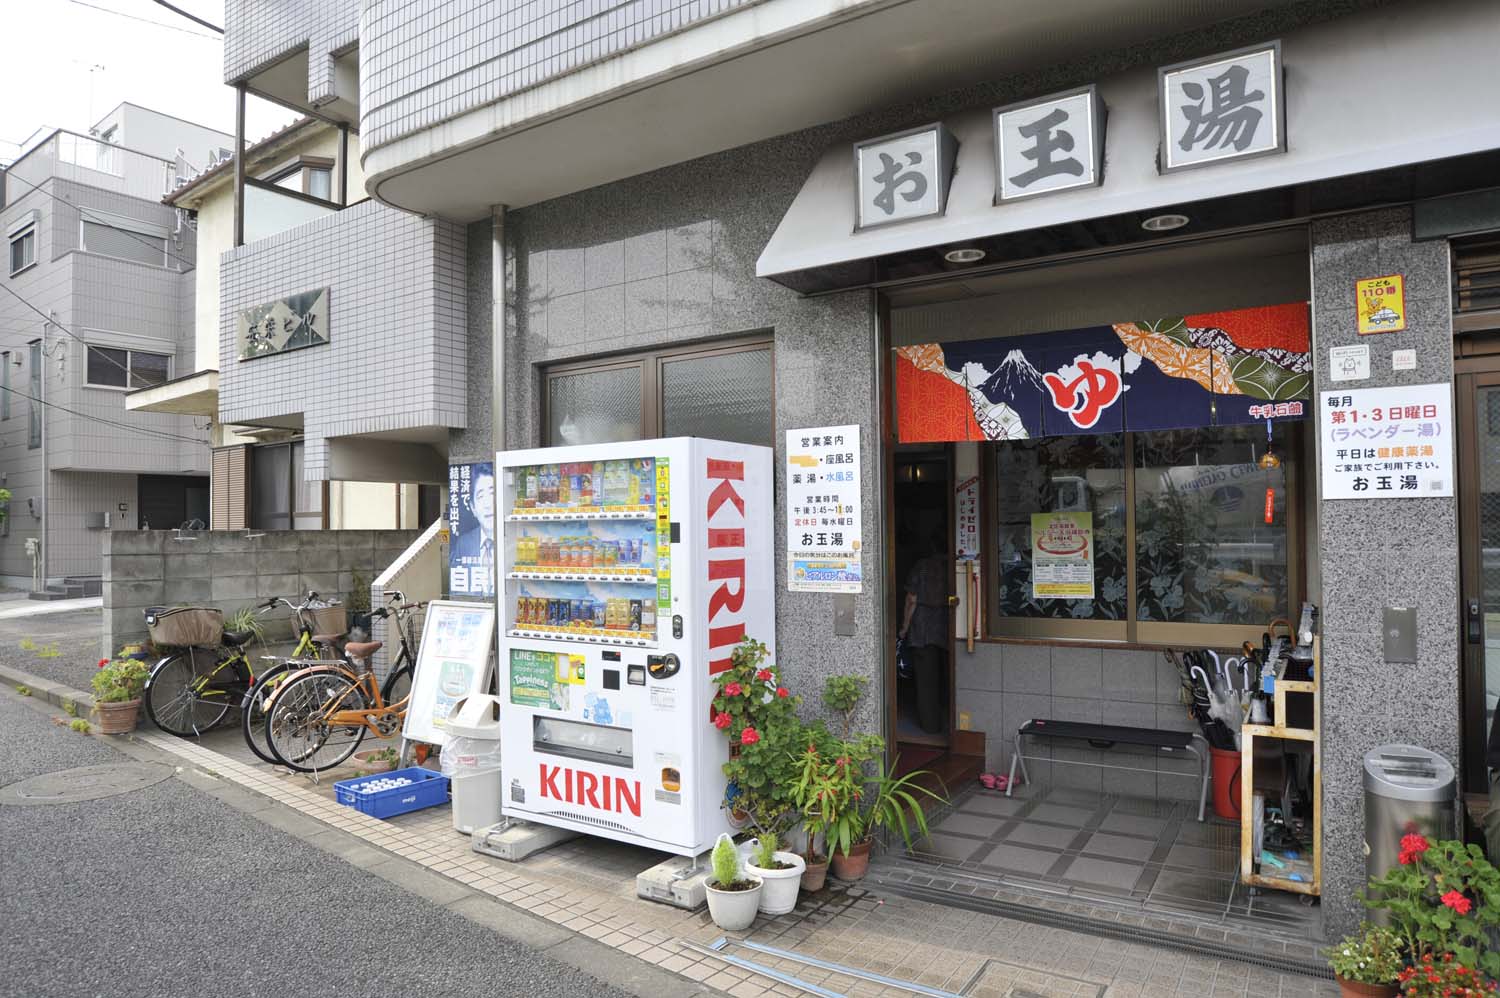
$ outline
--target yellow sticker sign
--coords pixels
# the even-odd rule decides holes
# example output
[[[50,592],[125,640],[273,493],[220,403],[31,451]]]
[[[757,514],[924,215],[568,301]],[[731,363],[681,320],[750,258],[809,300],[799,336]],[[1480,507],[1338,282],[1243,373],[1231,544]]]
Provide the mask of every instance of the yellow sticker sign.
[[[1356,280],[1357,330],[1360,335],[1395,332],[1406,329],[1406,319],[1403,275],[1393,274],[1385,276]]]

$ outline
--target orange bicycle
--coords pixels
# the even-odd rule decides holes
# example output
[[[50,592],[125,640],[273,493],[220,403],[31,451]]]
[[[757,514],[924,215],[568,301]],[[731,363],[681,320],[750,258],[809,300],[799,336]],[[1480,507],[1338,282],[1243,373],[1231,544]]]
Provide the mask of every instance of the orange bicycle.
[[[275,760],[293,771],[312,772],[332,768],[346,761],[359,747],[367,733],[385,740],[398,734],[402,728],[411,692],[397,701],[389,703],[371,668],[371,658],[383,642],[353,642],[345,644],[345,656],[358,663],[354,673],[335,665],[310,666],[285,679],[271,697],[267,708],[266,741]],[[401,644],[403,661],[411,655],[410,616],[427,604],[403,602],[374,612],[376,616],[393,617]]]

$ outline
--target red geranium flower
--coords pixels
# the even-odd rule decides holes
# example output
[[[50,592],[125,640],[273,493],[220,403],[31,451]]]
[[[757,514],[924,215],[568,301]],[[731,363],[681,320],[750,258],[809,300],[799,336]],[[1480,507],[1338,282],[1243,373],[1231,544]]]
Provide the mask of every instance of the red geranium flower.
[[[747,727],[742,731],[740,740],[743,745],[752,745],[759,741],[760,737],[757,731],[752,727]]]
[[[1415,854],[1405,851],[1401,851],[1398,855],[1398,862],[1402,865],[1409,865],[1415,860]]]
[[[1421,854],[1428,850],[1430,846],[1429,842],[1420,834],[1411,833],[1403,836],[1400,845],[1401,851],[1414,854]]]
[[[741,695],[743,691],[741,685],[737,682],[729,682],[724,688],[724,694],[732,697]]]
[[[790,693],[785,687],[778,687],[776,690],[776,697],[783,698],[789,697]]]
[[[1457,890],[1451,890],[1440,897],[1443,904],[1461,915],[1467,915],[1472,907],[1472,902]]]
[[[772,672],[768,669],[763,669],[758,671],[755,675],[756,681],[765,682],[772,680]]]
[[[722,730],[728,728],[732,722],[731,716],[727,713],[722,711],[717,713],[714,719],[714,723],[716,727]]]

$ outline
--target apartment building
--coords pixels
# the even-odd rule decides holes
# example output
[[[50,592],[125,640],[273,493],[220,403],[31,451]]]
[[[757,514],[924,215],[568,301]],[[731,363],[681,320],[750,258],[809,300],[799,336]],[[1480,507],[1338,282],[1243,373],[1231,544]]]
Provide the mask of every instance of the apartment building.
[[[186,164],[204,164],[231,146],[234,137],[134,105],[122,104],[85,134],[58,129],[26,150],[1,174],[0,227],[7,247],[0,299],[0,483],[12,493],[9,515],[0,529],[0,576],[29,586],[34,576],[59,592],[96,591],[105,531],[171,527],[208,516],[208,423],[188,416],[129,413],[124,402],[127,391],[170,380],[196,363],[192,327],[197,239],[182,213],[160,202]]]
[[[336,231],[284,237],[272,262],[250,245],[225,258],[238,308],[318,284],[275,278],[313,247],[340,246],[339,279],[408,289],[419,323],[394,322],[390,294],[342,336],[387,363],[359,385],[367,405],[350,414],[346,372],[327,346],[283,355],[270,382],[250,360],[228,409],[266,403],[305,412],[309,480],[333,471],[343,436],[357,431],[442,449],[450,462],[485,460],[497,449],[688,434],[766,443],[785,467],[788,435],[857,425],[862,476],[854,591],[813,592],[778,573],[775,646],[782,675],[811,692],[830,674],[862,675],[872,690],[855,723],[951,774],[1005,773],[1031,718],[1195,732],[1168,650],[1237,651],[1310,602],[1322,611],[1313,736],[1281,757],[1310,790],[1287,794],[1309,875],[1280,877],[1224,823],[1193,845],[1200,772],[1173,759],[1118,773],[1099,742],[1043,749],[1031,775],[1072,800],[1002,804],[938,831],[924,856],[970,907],[998,881],[1025,905],[1130,911],[1163,923],[1267,934],[1289,947],[1351,928],[1362,916],[1362,756],[1377,745],[1402,742],[1439,752],[1478,790],[1500,674],[1491,646],[1497,579],[1489,564],[1495,456],[1497,265],[1500,73],[1486,46],[1500,31],[1500,10],[1482,0],[981,3],[977,0],[678,0],[616,4],[460,4],[452,11],[394,0],[229,0],[225,82],[357,127],[366,193],[357,251]],[[931,717],[895,660],[910,572],[943,536],[956,608],[943,644]],[[1040,519],[1087,533],[1078,591],[1055,590],[1031,534]],[[1412,419],[1399,455],[1350,442],[1351,411]],[[777,561],[819,554],[819,544],[778,523]],[[340,398],[339,413],[290,399],[317,383]],[[1411,635],[1410,650],[1391,650],[1383,620]]]

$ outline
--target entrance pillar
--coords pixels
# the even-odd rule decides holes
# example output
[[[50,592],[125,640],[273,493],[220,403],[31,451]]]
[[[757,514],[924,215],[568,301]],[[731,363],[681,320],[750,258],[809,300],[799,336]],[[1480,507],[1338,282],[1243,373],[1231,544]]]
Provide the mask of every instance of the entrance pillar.
[[[1362,755],[1374,746],[1392,741],[1419,744],[1460,763],[1457,498],[1323,500],[1319,454],[1308,472],[1319,480],[1315,535],[1322,590],[1308,596],[1321,608],[1322,761],[1325,936],[1332,939],[1354,930],[1366,912],[1356,893],[1364,886]],[[1412,242],[1410,210],[1401,208],[1316,221],[1311,228],[1315,405],[1321,391],[1440,383],[1452,385],[1454,371],[1449,290],[1449,251],[1446,241]],[[1356,280],[1392,274],[1404,276],[1408,326],[1397,333],[1361,336],[1357,332]],[[1383,657],[1382,607],[1417,608],[1418,664],[1388,664]],[[1354,343],[1370,347],[1370,378],[1362,381],[1334,383],[1330,377],[1329,349]],[[1393,350],[1416,350],[1416,370],[1392,371]],[[1452,426],[1437,444],[1453,455]]]

